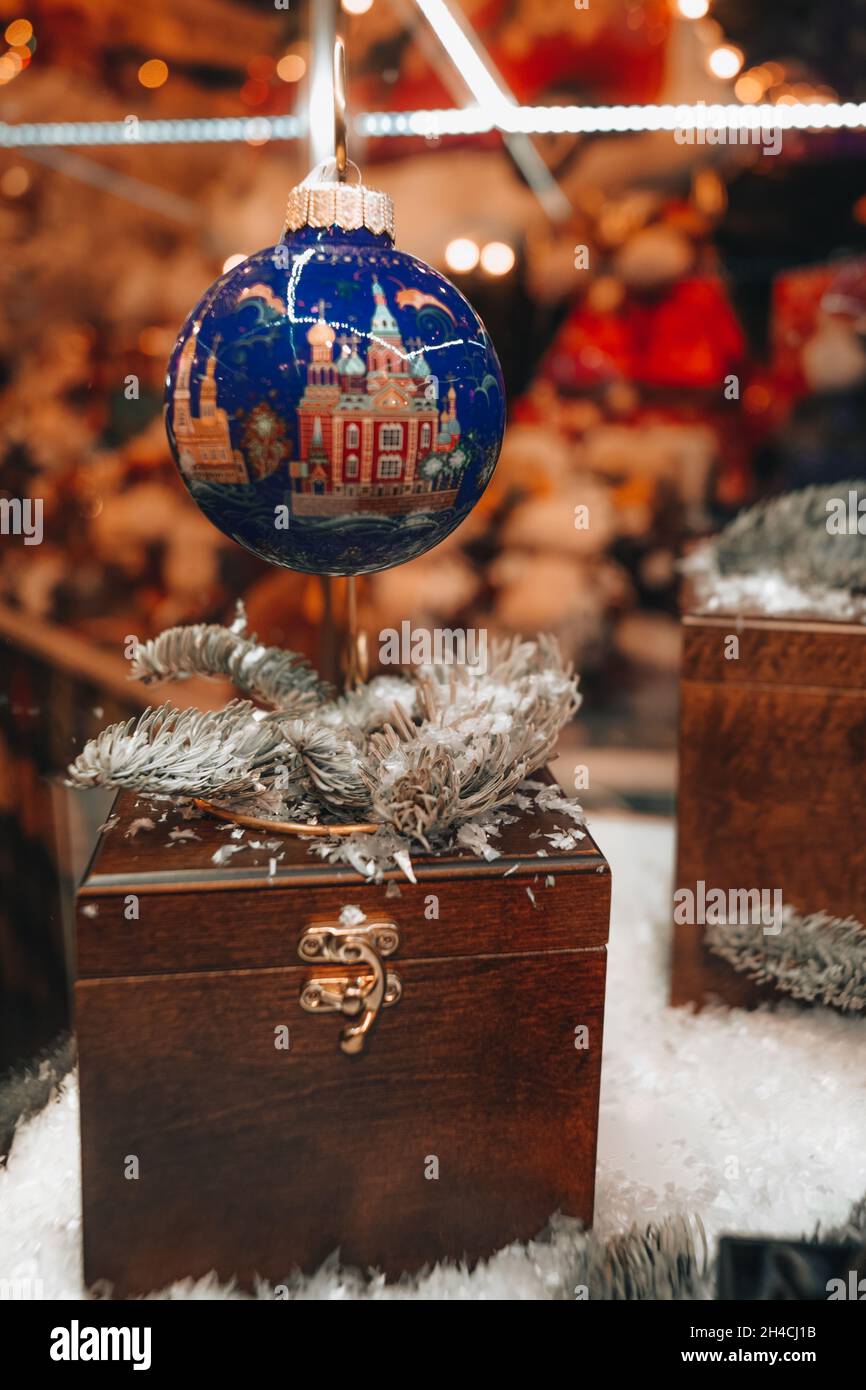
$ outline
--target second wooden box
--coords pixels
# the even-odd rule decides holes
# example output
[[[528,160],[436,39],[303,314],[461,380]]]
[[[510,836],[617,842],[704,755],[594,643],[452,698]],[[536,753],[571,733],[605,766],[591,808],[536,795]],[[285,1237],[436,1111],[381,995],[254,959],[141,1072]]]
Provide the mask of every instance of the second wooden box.
[[[833,917],[866,921],[866,835],[863,830],[866,778],[866,625],[692,614],[684,617],[679,754],[677,889],[763,890],[781,893],[782,901],[804,916],[824,911]],[[672,976],[672,1004],[720,1000],[735,1005],[752,1005],[775,994],[769,985],[757,985],[707,949],[700,924],[675,925]],[[755,933],[756,949],[761,950],[761,927]]]

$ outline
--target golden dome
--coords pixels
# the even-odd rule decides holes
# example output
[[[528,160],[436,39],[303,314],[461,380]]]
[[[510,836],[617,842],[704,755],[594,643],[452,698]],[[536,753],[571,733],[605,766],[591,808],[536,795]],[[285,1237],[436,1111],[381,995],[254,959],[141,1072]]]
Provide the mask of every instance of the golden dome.
[[[335,338],[335,331],[321,316],[318,321],[310,328],[306,336],[309,344],[313,346],[323,346],[331,348]]]

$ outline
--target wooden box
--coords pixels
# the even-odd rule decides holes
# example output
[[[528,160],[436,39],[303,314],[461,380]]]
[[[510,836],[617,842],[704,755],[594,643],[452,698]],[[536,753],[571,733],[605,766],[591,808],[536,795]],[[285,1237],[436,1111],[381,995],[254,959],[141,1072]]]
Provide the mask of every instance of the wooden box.
[[[709,888],[781,890],[783,902],[805,915],[824,910],[832,916],[866,921],[866,835],[863,830],[866,777],[866,626],[794,620],[689,615],[684,618],[679,751],[678,849],[675,887],[694,889],[700,880]],[[703,1003],[714,997],[730,1004],[748,1006],[774,994],[770,987],[754,984],[705,948],[701,926],[681,924],[674,927],[672,1004]],[[730,636],[738,637],[739,656],[728,658]]]
[[[554,850],[542,834],[572,824],[553,811],[528,817],[502,831],[501,857],[489,862],[466,853],[414,861],[419,884],[368,885],[353,872],[309,855],[306,841],[245,832],[249,846],[218,867],[213,852],[237,841],[214,819],[188,821],[139,795],[123,793],[114,805],[119,822],[104,834],[78,895],[77,1026],[80,1059],[85,1277],[112,1282],[117,1297],[144,1292],[183,1276],[216,1272],[249,1287],[257,1275],[279,1283],[297,1266],[310,1271],[338,1247],[346,1263],[378,1267],[393,1276],[444,1257],[477,1259],[515,1239],[535,1236],[555,1211],[592,1220],[610,885],[608,865],[588,835],[569,851]],[[359,906],[367,922],[340,930],[341,912]],[[148,815],[157,828],[126,836],[131,821]],[[326,1011],[349,994],[355,1016]],[[168,840],[172,829],[193,830],[199,838]]]

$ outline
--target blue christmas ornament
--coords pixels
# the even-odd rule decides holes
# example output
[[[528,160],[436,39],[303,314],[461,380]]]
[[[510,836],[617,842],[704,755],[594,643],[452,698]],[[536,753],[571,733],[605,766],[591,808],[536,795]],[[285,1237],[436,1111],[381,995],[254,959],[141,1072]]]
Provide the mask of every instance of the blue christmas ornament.
[[[253,254],[214,283],[185,322],[167,369],[166,418],[169,441],[183,480],[202,511],[222,532],[270,562],[308,573],[347,575],[375,572],[419,556],[442,540],[467,516],[491,478],[503,439],[505,408],[502,374],[489,335],[467,300],[448,280],[416,258],[394,249],[391,199],[358,186],[320,183],[299,186],[290,194],[286,228],[278,245]]]

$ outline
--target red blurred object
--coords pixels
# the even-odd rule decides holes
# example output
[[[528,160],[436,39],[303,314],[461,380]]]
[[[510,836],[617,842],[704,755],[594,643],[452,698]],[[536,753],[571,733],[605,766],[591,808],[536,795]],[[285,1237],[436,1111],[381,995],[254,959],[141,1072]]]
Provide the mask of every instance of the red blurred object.
[[[674,285],[657,306],[639,301],[627,311],[633,350],[632,375],[634,380],[653,386],[695,388],[721,387],[726,376],[742,363],[745,351],[744,336],[720,282],[713,278],[683,280]]]
[[[545,358],[541,373],[561,388],[588,388],[618,376],[644,386],[694,389],[723,387],[725,376],[741,364],[745,351],[745,339],[720,282],[713,277],[688,279],[673,284],[661,297],[647,298],[629,297],[617,313],[605,315],[585,309],[581,302],[575,306]]]
[[[772,351],[772,367],[774,388],[790,404],[803,395],[807,388],[802,366],[802,348],[814,332],[824,298],[839,273],[838,267],[819,266],[805,268],[777,276],[773,286],[771,315]]]

